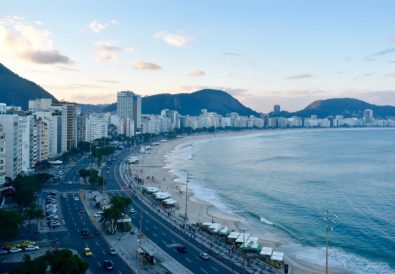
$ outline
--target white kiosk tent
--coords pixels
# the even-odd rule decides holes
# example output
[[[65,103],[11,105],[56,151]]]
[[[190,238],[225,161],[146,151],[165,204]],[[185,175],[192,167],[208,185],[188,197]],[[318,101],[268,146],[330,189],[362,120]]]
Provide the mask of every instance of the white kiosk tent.
[[[165,200],[171,197],[171,194],[166,192],[159,191],[159,192],[154,193],[154,195],[155,199],[160,200]]]
[[[264,247],[266,246],[262,247],[261,252],[260,250],[260,255],[266,257],[266,258],[270,258],[271,257],[273,252],[273,248],[269,247]]]
[[[281,262],[283,262],[284,258],[284,253],[282,252],[278,252],[274,251],[271,256],[271,260]]]
[[[231,232],[227,237],[226,241],[230,243],[234,243],[239,236],[240,234],[239,232],[233,231],[235,232]]]
[[[244,250],[248,252],[258,252],[259,250],[259,238],[257,237],[249,237],[240,247],[240,249]]]
[[[242,232],[236,240],[235,242],[238,244],[243,244],[247,242],[249,237],[250,237],[250,234],[248,233]]]

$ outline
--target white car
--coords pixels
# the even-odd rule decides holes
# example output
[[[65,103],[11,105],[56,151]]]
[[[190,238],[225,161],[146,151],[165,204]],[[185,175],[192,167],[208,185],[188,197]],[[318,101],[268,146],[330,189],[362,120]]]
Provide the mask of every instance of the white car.
[[[94,216],[94,217],[98,218],[101,217],[103,212],[101,211],[99,211],[95,213]]]
[[[135,214],[136,212],[137,211],[133,208],[132,208],[128,211],[132,214]]]
[[[12,253],[17,253],[22,251],[22,249],[17,247],[14,247],[10,249],[9,252]]]
[[[25,251],[32,251],[39,250],[39,246],[29,246],[25,248]]]
[[[79,201],[79,197],[77,196],[75,196],[74,199],[75,201]]]

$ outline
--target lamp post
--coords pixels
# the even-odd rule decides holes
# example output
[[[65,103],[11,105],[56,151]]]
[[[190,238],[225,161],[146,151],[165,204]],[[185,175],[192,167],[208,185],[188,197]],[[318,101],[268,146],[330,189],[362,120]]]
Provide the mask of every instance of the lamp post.
[[[186,179],[186,184],[185,182],[186,189],[185,194],[186,192],[185,203],[185,221],[187,221],[188,217],[188,183],[190,178],[190,174],[187,170]]]
[[[327,209],[324,214],[325,230],[326,234],[326,238],[325,242],[326,242],[325,254],[326,260],[325,269],[325,273],[327,274],[329,273],[328,256],[328,251],[329,233],[331,231],[333,231],[333,225],[336,224],[335,218],[336,220],[337,216],[335,215],[330,215],[328,209]]]
[[[243,250],[242,248],[241,253],[243,260],[243,274],[245,274],[246,270],[245,263],[244,248]],[[246,244],[245,243],[245,234],[246,230],[245,228],[241,228],[241,230],[243,234],[243,241],[242,245]]]

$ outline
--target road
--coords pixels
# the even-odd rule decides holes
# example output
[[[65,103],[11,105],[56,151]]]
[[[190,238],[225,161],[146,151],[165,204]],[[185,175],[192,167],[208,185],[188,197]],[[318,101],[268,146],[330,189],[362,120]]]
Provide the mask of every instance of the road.
[[[93,239],[82,239],[81,234],[81,230],[85,228],[92,232],[96,230],[87,214],[79,212],[80,208],[84,208],[81,200],[76,201],[75,197],[82,198],[77,194],[68,194],[66,198],[61,198],[61,206],[65,223],[68,230],[68,235],[59,242],[60,246],[65,247],[72,248],[78,251],[81,256],[90,266],[91,273],[102,273],[107,272],[103,269],[102,264],[105,259],[113,260],[114,266],[113,272],[118,274],[127,273],[134,273],[129,267],[118,255],[112,256],[108,254],[110,247],[106,240],[99,233]],[[69,170],[65,176],[65,182],[78,180],[77,175],[78,171],[88,165],[88,160],[84,160]],[[78,192],[80,185],[76,184],[62,184],[58,189],[63,192]],[[94,257],[85,257],[83,251],[87,245],[92,251]]]
[[[194,273],[236,273],[242,273],[243,270],[229,262],[225,262],[226,265],[216,260],[203,260],[198,256],[202,251],[215,256],[212,252],[197,242],[188,237],[186,237],[184,233],[168,223],[158,214],[142,203],[134,193],[130,193],[132,198],[132,206],[137,209],[136,214],[131,215],[133,224],[138,227],[140,226],[140,215],[142,211],[141,208],[143,208],[143,214],[142,233],[146,236],[181,264]],[[120,168],[120,164],[123,159],[129,153],[126,151],[116,156],[113,164],[107,168],[109,174],[106,173],[106,189],[120,189],[125,187],[122,183],[119,172],[121,172]],[[188,251],[186,254],[182,254],[176,251],[175,247],[171,247],[174,244],[180,244],[185,245]],[[223,258],[218,259],[223,260]]]

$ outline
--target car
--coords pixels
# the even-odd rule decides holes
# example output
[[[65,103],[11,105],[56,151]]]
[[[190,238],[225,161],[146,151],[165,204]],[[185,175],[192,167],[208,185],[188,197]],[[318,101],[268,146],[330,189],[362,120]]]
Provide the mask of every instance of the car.
[[[187,253],[187,250],[185,246],[177,246],[176,250],[180,253],[184,253],[183,254]]]
[[[104,260],[103,263],[103,268],[107,270],[112,270],[113,268],[113,262],[110,260]]]
[[[32,246],[29,246],[23,249],[26,251],[34,251],[39,250],[39,246],[35,246],[31,245]]]
[[[132,214],[135,214],[136,212],[137,211],[133,208],[132,208],[128,211]]]
[[[68,181],[67,184],[72,184],[73,182],[72,181]]]
[[[14,247],[10,249],[9,252],[12,253],[17,253],[22,251],[22,249],[18,247]]]
[[[67,194],[65,193],[63,193],[62,196],[62,198],[67,198]]]
[[[85,209],[81,207],[79,210],[80,213],[85,213]]]
[[[93,255],[93,254],[89,247],[85,247],[84,250],[84,255],[87,257],[92,257]]]
[[[210,256],[205,252],[201,252],[199,255],[200,258],[204,260],[209,260],[210,258]]]
[[[94,216],[94,217],[98,218],[101,217],[103,212],[101,211],[99,211],[95,213]]]
[[[114,256],[115,255],[117,254],[116,250],[113,248],[112,247],[109,251],[109,254]]]
[[[50,227],[59,227],[61,224],[58,222],[51,222],[50,225]]]
[[[0,249],[0,255],[3,255],[8,254],[8,251],[4,249]]]
[[[79,201],[79,197],[77,196],[75,196],[74,199],[75,201]]]

